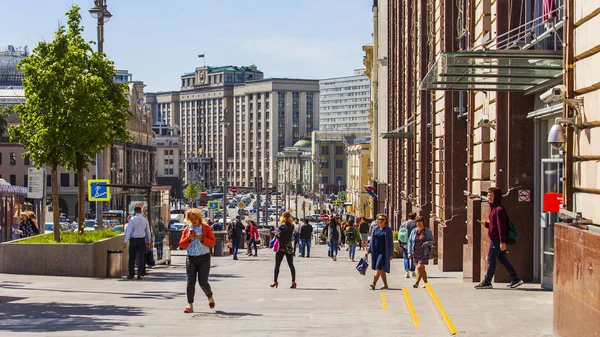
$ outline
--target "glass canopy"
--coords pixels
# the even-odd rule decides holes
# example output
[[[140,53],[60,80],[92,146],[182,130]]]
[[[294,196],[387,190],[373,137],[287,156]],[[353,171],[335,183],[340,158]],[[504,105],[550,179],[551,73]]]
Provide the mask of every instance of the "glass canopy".
[[[450,53],[444,53],[440,56],[421,82],[419,90],[472,91],[525,91],[561,76],[563,72],[562,52],[550,51],[510,50],[485,51]]]

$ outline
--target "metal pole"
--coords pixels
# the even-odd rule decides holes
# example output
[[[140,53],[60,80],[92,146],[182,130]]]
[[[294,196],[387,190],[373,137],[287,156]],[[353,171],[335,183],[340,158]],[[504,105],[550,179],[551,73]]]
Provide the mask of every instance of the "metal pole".
[[[98,46],[97,49],[99,53],[103,53],[104,31],[104,13],[106,9],[106,4],[104,0],[98,0],[97,5],[103,10],[99,13],[97,21],[97,42]],[[96,154],[96,179],[101,179],[103,176],[102,168],[103,162],[104,149]],[[99,225],[103,224],[102,213],[102,202],[96,201],[96,224]]]
[[[258,177],[255,177],[256,185],[257,196],[256,207],[256,214],[257,212],[256,220],[256,224],[259,225],[260,223],[260,201],[261,203],[260,194],[260,177],[256,176]]]
[[[227,118],[227,108],[224,108],[224,116],[221,121],[223,128],[223,158],[222,162],[223,184],[223,224],[225,229],[227,225],[227,184],[228,186],[227,179],[227,153],[226,149],[227,137],[227,129],[229,125],[229,122]]]

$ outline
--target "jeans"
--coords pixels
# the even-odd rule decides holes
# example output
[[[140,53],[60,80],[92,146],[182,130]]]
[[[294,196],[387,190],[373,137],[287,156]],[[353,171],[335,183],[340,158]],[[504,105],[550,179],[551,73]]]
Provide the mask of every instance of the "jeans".
[[[210,269],[210,265],[211,261],[210,254],[206,254],[198,256],[188,256],[187,259],[186,269],[187,273],[187,286],[186,290],[188,303],[194,303],[195,287],[196,280],[198,277],[198,282],[201,288],[207,297],[212,297],[213,294],[208,280]]]
[[[257,248],[256,239],[252,238],[250,238],[250,240],[248,244],[248,250],[251,254],[251,249],[253,245],[254,248],[254,255],[257,255]]]
[[[144,276],[145,270],[145,258],[147,249],[146,248],[145,238],[131,238],[129,241],[129,253],[128,276],[133,279],[134,273],[134,268],[137,256],[138,277]]]
[[[311,240],[309,237],[308,239],[302,238],[300,242],[300,254],[301,256],[305,256],[305,252],[307,253],[306,256],[310,256]]]
[[[357,245],[356,243],[350,243],[352,244],[348,244],[349,248],[349,258],[353,260],[354,260],[355,256],[356,249]]]
[[[238,249],[241,237],[232,237],[232,251],[233,258],[237,258]]]
[[[408,256],[408,249],[404,247],[402,247],[403,256],[404,266],[404,270],[408,272],[409,271],[415,272],[415,267],[413,259],[409,259]]]
[[[163,242],[162,240],[159,242],[155,242],[155,245],[154,243],[157,253],[157,259],[160,260],[162,259],[163,255]]]
[[[329,256],[332,257],[337,256],[338,250],[338,241],[334,240],[332,240],[330,244],[329,250],[330,254]]]
[[[295,282],[295,268],[293,264],[293,259],[294,255],[281,252],[277,252],[276,255],[276,263],[274,273],[274,281],[277,282],[280,269],[280,266],[284,256],[286,257],[287,262],[290,269],[292,278],[292,282]]]
[[[496,260],[500,261],[504,266],[508,272],[512,280],[516,280],[519,279],[516,272],[514,268],[508,260],[506,256],[506,251],[500,251],[500,241],[492,241],[489,246],[488,255],[487,259],[488,265],[487,271],[483,281],[490,284],[494,276],[496,269]]]

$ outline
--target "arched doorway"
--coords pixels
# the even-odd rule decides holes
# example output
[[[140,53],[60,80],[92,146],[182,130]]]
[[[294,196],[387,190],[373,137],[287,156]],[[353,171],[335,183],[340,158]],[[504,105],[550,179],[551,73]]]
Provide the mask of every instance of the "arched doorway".
[[[58,213],[65,216],[63,217],[68,217],[69,215],[69,208],[67,203],[64,199],[59,197],[59,206],[60,212]]]

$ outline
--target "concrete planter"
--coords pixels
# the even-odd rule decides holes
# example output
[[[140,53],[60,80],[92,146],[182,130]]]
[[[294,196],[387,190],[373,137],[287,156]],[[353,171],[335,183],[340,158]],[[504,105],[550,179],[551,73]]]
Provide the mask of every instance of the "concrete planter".
[[[16,244],[15,241],[0,244],[0,273],[17,274],[86,277],[107,277],[107,250],[122,250],[121,259],[121,276],[127,276],[128,250],[123,248],[124,234],[90,244]]]

